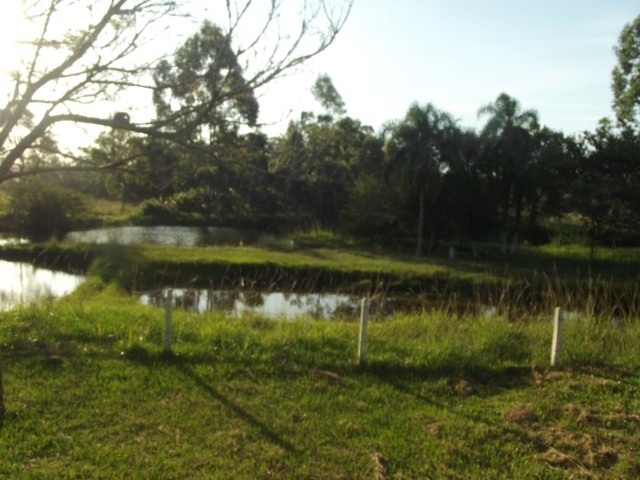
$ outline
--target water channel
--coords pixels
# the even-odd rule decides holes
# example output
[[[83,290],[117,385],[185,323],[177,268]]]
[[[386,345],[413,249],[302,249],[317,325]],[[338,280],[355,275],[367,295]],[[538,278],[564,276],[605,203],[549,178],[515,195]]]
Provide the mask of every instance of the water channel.
[[[32,303],[44,299],[59,298],[72,292],[85,281],[85,277],[36,267],[28,263],[0,261],[0,310],[7,311],[21,305]]]

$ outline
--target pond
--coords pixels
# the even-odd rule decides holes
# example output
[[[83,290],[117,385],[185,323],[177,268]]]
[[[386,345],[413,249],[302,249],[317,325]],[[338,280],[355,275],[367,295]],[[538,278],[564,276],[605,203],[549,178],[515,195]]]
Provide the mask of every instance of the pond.
[[[36,267],[27,263],[0,261],[0,310],[7,311],[19,305],[32,303],[36,301],[45,299],[58,298],[73,292],[78,286],[84,282],[85,277]]]
[[[189,246],[237,245],[242,244],[247,245],[265,242],[267,236],[259,231],[222,227],[157,226],[123,226],[71,232],[65,236],[64,241],[75,243],[115,243],[123,245],[140,244],[174,245]]]
[[[192,312],[202,313],[207,312],[222,312],[229,317],[237,317],[247,314],[257,314],[266,318],[279,319],[291,319],[303,317],[314,319],[329,320],[339,317],[356,318],[360,313],[361,297],[332,293],[296,293],[190,289],[177,289],[165,289],[140,295],[139,300],[142,304],[161,306],[165,305],[167,294],[171,295],[172,305],[177,308],[182,308]],[[390,302],[386,301],[377,306],[378,310]]]
[[[269,318],[282,318],[291,319],[301,317],[330,320],[338,316],[355,318],[359,315],[361,298],[345,294],[327,293],[295,293],[243,291],[200,290],[175,288],[140,294],[138,299],[142,304],[164,306],[167,294],[170,290],[174,307],[200,313],[215,311],[221,312],[230,317],[253,313]],[[0,261],[0,310],[4,311],[41,300],[59,298],[73,292],[87,277],[36,267],[28,263]],[[381,311],[384,306],[391,306],[391,300],[385,300],[377,303],[376,310]]]

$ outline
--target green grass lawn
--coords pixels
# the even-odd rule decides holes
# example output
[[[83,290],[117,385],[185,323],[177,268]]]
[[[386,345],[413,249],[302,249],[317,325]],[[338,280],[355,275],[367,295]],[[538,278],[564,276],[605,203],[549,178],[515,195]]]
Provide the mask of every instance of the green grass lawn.
[[[625,318],[615,327],[602,317],[566,323],[561,369],[548,370],[551,327],[548,317],[512,322],[503,317],[451,317],[444,311],[428,311],[381,321],[373,318],[369,330],[366,367],[356,365],[358,322],[282,321],[251,317],[233,319],[174,312],[172,355],[164,355],[164,311],[136,304],[136,299],[92,279],[69,299],[0,314],[0,360],[3,374],[6,413],[0,435],[0,478],[143,478],[298,479],[637,478],[640,473],[640,376],[640,329],[635,318]]]

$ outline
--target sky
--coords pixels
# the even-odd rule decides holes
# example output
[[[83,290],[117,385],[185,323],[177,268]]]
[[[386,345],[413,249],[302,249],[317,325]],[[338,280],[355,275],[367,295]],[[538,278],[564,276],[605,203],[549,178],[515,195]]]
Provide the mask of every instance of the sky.
[[[321,106],[313,99],[311,88],[318,75],[327,73],[345,102],[348,115],[378,130],[388,121],[402,119],[412,103],[431,104],[455,117],[461,127],[479,130],[486,120],[477,116],[479,108],[493,101],[503,92],[518,100],[522,108],[538,110],[541,124],[570,135],[594,130],[602,117],[612,117],[611,71],[616,64],[614,49],[622,28],[640,14],[640,2],[636,0],[355,0],[350,17],[334,43],[329,49],[305,64],[298,72],[258,92],[263,130],[271,136],[285,132],[289,119],[298,120],[302,111],[321,113]],[[6,45],[22,28],[17,20],[18,8],[5,8],[0,19],[0,45]],[[213,16],[213,10],[204,7],[217,5],[218,0],[194,0],[204,17]],[[0,59],[0,69],[11,63],[14,49],[6,48]],[[132,111],[140,100],[136,97],[135,101],[119,106],[120,110]],[[19,0],[12,0],[5,7],[18,5]]]
[[[594,130],[602,117],[612,117],[611,71],[616,64],[614,49],[622,28],[640,14],[640,2],[633,0],[355,0],[350,17],[332,47],[308,64],[302,72],[271,88],[261,98],[261,121],[277,123],[265,130],[284,130],[289,118],[297,119],[303,110],[318,112],[322,109],[313,99],[309,89],[319,74],[327,73],[345,102],[348,115],[377,130],[387,121],[401,119],[412,103],[433,103],[437,108],[453,115],[463,128],[480,129],[485,121],[477,116],[478,108],[494,101],[502,91],[517,99],[523,109],[538,110],[541,124],[568,134]]]

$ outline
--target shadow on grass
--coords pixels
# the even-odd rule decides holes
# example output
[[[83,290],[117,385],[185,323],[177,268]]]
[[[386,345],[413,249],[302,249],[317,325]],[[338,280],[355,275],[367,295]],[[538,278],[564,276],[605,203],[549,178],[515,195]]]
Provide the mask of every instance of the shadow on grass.
[[[211,385],[201,376],[196,373],[192,367],[193,359],[183,359],[170,353],[153,354],[148,352],[143,346],[137,346],[127,351],[124,357],[131,361],[145,366],[151,368],[155,365],[163,364],[174,366],[202,390],[215,400],[231,411],[241,419],[259,431],[262,436],[270,442],[293,454],[299,454],[295,447],[284,439],[276,432],[271,429],[266,423],[262,421],[221,393]]]
[[[505,390],[523,388],[532,384],[532,371],[530,367],[479,368],[466,371],[437,370],[420,367],[414,368],[398,367],[386,364],[374,364],[360,369],[375,376],[379,382],[386,384],[402,394],[408,396],[444,411],[449,415],[457,417],[467,422],[478,425],[484,425],[509,437],[532,443],[538,450],[543,451],[543,445],[531,438],[527,429],[517,425],[510,425],[504,421],[496,422],[491,422],[484,416],[465,412],[460,408],[453,408],[459,402],[467,398],[475,397],[484,398],[501,393]],[[428,379],[447,379],[449,392],[444,397],[452,400],[451,404],[443,402],[424,394],[422,390],[423,380]]]
[[[482,366],[462,368],[430,367],[426,365],[401,365],[382,362],[375,362],[358,367],[360,371],[372,374],[382,381],[396,388],[419,398],[419,394],[409,391],[405,384],[416,384],[421,385],[425,379],[448,379],[449,381],[465,379],[482,388],[475,393],[488,396],[495,392],[525,387],[531,384],[532,371],[530,366],[522,366],[486,367]]]
[[[287,451],[294,454],[298,454],[296,448],[271,429],[266,424],[222,394],[208,383],[199,375],[186,363],[177,362],[176,365],[181,372],[186,376],[193,380],[196,385],[243,420],[258,430],[264,438]]]

